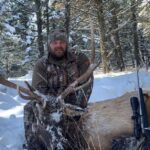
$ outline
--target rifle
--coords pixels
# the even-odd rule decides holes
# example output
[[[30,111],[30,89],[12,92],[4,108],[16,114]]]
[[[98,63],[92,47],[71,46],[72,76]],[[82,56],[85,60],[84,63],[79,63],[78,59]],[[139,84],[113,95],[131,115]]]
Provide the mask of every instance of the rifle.
[[[137,140],[139,140],[141,136],[141,124],[140,115],[139,102],[137,97],[131,97],[130,100],[133,113],[132,119],[134,122],[134,131],[133,135],[135,136]]]
[[[146,142],[146,150],[150,150],[150,131],[148,119],[146,107],[145,105],[143,92],[142,88],[139,88],[139,92],[141,107],[141,115],[142,125],[141,123],[142,127],[142,133],[145,138]]]
[[[150,150],[150,130],[149,125],[147,112],[144,99],[143,91],[141,87],[139,85],[139,73],[137,68],[137,75],[138,87],[138,91],[139,99],[136,97],[131,97],[130,102],[131,102],[131,106],[133,111],[133,115],[132,118],[134,121],[134,136],[135,136],[137,140],[140,140],[142,136],[143,137],[145,138],[145,146],[144,144],[145,150]]]

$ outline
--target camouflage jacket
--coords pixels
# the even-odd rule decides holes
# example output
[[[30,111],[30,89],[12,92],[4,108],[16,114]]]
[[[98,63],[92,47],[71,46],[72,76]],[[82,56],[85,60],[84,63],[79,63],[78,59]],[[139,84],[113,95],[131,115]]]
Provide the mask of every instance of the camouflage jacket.
[[[67,52],[67,59],[60,60],[56,60],[50,56],[47,58],[42,58],[38,60],[34,68],[32,80],[32,86],[40,92],[46,95],[50,94],[54,96],[58,96],[68,85],[74,81],[85,72],[88,68],[90,64],[89,60],[83,53],[79,53],[75,54],[70,52]],[[93,76],[91,76],[92,78],[91,83],[86,87],[85,87],[77,92],[73,93],[69,95],[65,98],[65,102],[77,105],[81,107],[86,107],[89,98],[92,90],[93,82]]]

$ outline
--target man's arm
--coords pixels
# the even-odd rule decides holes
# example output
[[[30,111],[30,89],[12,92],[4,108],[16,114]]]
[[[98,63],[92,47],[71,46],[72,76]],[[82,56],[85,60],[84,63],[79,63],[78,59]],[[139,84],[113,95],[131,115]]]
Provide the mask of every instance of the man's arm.
[[[48,86],[47,79],[47,72],[46,63],[43,61],[45,61],[44,59],[40,59],[35,65],[33,71],[32,82],[32,86],[41,93],[46,95],[47,93],[48,95],[48,88],[47,84]]]

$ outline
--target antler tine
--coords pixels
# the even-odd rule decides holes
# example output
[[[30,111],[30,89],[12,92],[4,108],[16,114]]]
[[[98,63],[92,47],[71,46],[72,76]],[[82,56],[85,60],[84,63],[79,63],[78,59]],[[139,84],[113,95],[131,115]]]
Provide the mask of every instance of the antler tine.
[[[88,79],[96,68],[97,68],[100,63],[100,61],[96,64],[91,64],[85,73],[82,75],[71,84],[60,94],[59,98],[63,99],[72,92],[76,90],[76,88],[75,87],[79,84],[84,82],[88,80]],[[79,89],[78,87],[77,89]]]
[[[37,94],[33,92],[36,90],[26,81],[25,82],[25,83],[27,86],[29,90],[30,95],[33,97],[35,97],[35,100],[37,97],[37,99],[41,97]]]
[[[78,90],[83,88],[90,84],[91,80],[91,77],[88,81],[81,85],[75,88],[75,91],[79,91]]]
[[[41,96],[35,93],[29,89],[23,87],[16,84],[10,81],[9,81],[2,77],[0,77],[0,84],[1,84],[8,87],[15,89],[17,89],[18,93],[20,96],[21,97],[24,99],[29,100],[36,100],[42,103],[43,105],[43,100]],[[27,83],[26,83],[28,87],[28,88],[31,86]],[[25,95],[21,93],[23,93],[27,94]]]
[[[65,104],[64,111],[63,112],[65,115],[73,117],[74,116],[79,116],[83,115],[84,112],[85,114],[86,110],[86,109],[81,108],[81,107],[70,104]]]
[[[0,84],[1,84],[8,87],[15,89],[17,89],[17,87],[18,85],[10,81],[9,81],[2,77],[0,77]],[[21,91],[26,94],[29,95],[29,90],[23,87],[19,86],[20,91]]]
[[[24,81],[28,88],[31,92],[34,92],[36,90],[26,81]]]
[[[36,98],[32,96],[27,95],[29,96],[27,96],[22,94],[20,88],[18,84],[17,86],[17,90],[20,97],[27,100],[34,100]]]
[[[17,90],[20,97],[27,100],[35,100],[43,104],[43,100],[40,95],[36,94],[37,93],[33,93],[30,91],[29,90],[28,95],[23,95],[21,92],[20,86],[18,84],[17,86]]]

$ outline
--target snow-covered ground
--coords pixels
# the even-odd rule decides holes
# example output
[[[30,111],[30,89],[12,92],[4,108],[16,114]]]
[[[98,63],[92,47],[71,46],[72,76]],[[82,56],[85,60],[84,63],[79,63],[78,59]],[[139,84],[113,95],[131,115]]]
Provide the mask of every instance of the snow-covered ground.
[[[11,89],[0,85],[0,150],[20,150],[22,149],[22,145],[24,142],[24,138],[23,117],[23,106],[28,102],[20,98],[17,94],[16,90]],[[90,102],[92,102],[104,100],[117,97],[122,95],[127,92],[137,90],[137,84],[136,73],[134,72],[122,72],[124,73],[119,73],[103,74],[99,74],[95,75],[94,85],[92,94],[90,98]],[[146,89],[150,88],[150,72],[141,71],[139,74],[140,78],[140,84],[142,88],[146,88]],[[31,82],[31,73],[30,73],[25,76],[18,78],[8,79],[20,85],[24,85],[24,81],[28,81]]]

